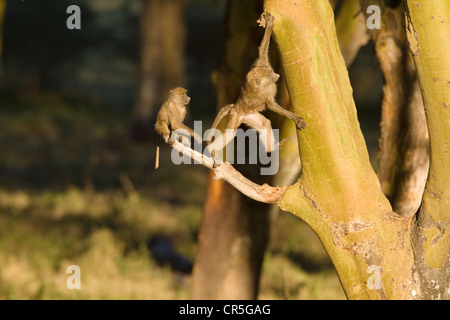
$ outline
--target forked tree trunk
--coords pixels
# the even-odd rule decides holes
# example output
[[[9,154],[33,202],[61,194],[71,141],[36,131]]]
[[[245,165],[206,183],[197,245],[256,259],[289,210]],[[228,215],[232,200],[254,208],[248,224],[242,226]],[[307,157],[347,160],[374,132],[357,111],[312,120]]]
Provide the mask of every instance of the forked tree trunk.
[[[381,8],[381,29],[373,29],[370,33],[375,44],[376,53],[384,76],[383,97],[381,119],[381,136],[379,142],[378,167],[378,174],[383,191],[390,201],[395,212],[403,216],[411,216],[415,214],[420,205],[429,167],[429,140],[421,93],[412,57],[406,35],[404,6],[402,1],[397,8],[387,8],[382,0],[361,0],[363,9],[375,4]]]
[[[256,299],[262,262],[269,236],[268,206],[247,198],[223,180],[215,181],[211,172],[203,215],[199,233],[199,239],[192,280],[191,299]],[[226,41],[218,83],[218,108],[235,101],[246,73],[256,57],[261,31],[257,26],[256,22],[262,10],[262,1],[256,0],[249,1],[231,0],[228,5],[227,14],[227,30]]]
[[[136,139],[152,137],[156,136],[152,124],[158,110],[170,89],[177,86],[185,86],[185,26],[183,15],[184,9],[184,0],[142,0],[140,23],[140,73],[137,97],[131,120],[131,135]]]
[[[265,8],[275,17],[274,34],[279,48],[285,76],[294,111],[305,118],[308,128],[297,133],[303,172],[297,183],[287,188],[278,206],[300,217],[317,233],[334,264],[346,295],[352,299],[397,299],[450,298],[449,279],[450,158],[449,154],[450,126],[448,91],[450,64],[446,54],[450,46],[450,23],[445,23],[450,15],[450,4],[446,1],[420,2],[408,0],[409,16],[408,39],[413,53],[423,97],[430,137],[431,155],[430,170],[420,210],[414,217],[403,217],[393,212],[391,205],[383,193],[377,176],[371,167],[366,146],[359,126],[347,71],[338,44],[332,9],[328,1],[297,0],[293,1],[265,0]]]

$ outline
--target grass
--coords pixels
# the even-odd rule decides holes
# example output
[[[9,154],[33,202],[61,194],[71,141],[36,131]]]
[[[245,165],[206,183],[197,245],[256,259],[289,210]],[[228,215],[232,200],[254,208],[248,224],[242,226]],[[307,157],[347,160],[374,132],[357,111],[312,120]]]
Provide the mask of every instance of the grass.
[[[3,151],[0,160],[0,299],[185,299],[189,297],[190,275],[174,272],[167,266],[157,264],[146,244],[156,235],[164,235],[170,238],[175,250],[192,261],[195,256],[198,229],[206,191],[208,170],[200,166],[174,165],[170,162],[170,150],[163,145],[160,170],[154,171],[154,145],[148,142],[138,143],[130,141],[127,134],[127,115],[111,112],[93,101],[51,94],[2,97],[0,104],[0,143]],[[345,297],[331,263],[314,233],[302,221],[284,212],[275,219],[272,228],[270,245],[264,261],[259,298],[264,299],[341,299]],[[68,265],[80,265],[81,275],[81,290],[69,290],[66,285]]]

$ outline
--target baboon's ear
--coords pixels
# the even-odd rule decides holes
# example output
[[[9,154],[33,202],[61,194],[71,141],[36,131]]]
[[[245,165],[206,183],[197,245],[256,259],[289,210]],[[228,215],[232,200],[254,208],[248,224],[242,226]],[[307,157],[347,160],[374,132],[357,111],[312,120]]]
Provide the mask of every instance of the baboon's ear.
[[[169,99],[173,101],[174,101],[175,95],[176,94],[172,91],[170,91],[168,97],[169,95]]]
[[[255,80],[256,85],[259,86],[260,85],[260,81],[257,77]]]

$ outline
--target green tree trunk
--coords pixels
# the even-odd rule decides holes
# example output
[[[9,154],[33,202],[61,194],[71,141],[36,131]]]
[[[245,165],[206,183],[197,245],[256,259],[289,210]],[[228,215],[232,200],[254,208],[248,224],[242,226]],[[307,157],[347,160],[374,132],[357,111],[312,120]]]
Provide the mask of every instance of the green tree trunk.
[[[424,104],[430,139],[430,153],[431,163],[420,210],[413,222],[413,235],[415,266],[416,274],[420,280],[420,290],[425,297],[433,299],[450,299],[450,191],[450,61],[448,54],[450,47],[450,2],[444,0],[421,2],[407,0],[407,34],[416,68]]]
[[[344,0],[335,15],[336,30],[340,48],[347,67],[350,67],[355,59],[361,47],[367,44],[369,37],[366,30],[364,16],[361,11],[359,0]],[[280,167],[279,171],[274,178],[273,184],[281,186],[289,185],[296,181],[301,169],[301,164],[298,151],[298,146],[296,136],[296,128],[293,122],[289,119],[283,118],[283,122],[281,126],[281,133],[280,137],[288,138],[280,152]],[[285,105],[287,109],[291,109],[290,104],[289,95],[285,93],[286,97],[286,102],[280,105]],[[329,1],[333,8],[337,7],[338,1]],[[282,85],[282,92],[286,91],[286,87]]]
[[[448,273],[450,182],[449,146],[450,136],[448,82],[450,78],[450,63],[446,56],[450,43],[449,37],[450,23],[444,23],[450,14],[450,4],[445,1],[427,2],[416,5],[414,1],[409,1],[409,38],[417,69],[427,115],[427,121],[430,134],[431,154],[430,174],[427,183],[420,212],[415,217],[403,217],[393,212],[391,205],[383,193],[377,176],[371,167],[365,142],[359,126],[347,70],[338,45],[332,9],[328,1],[297,0],[293,1],[265,0],[265,7],[275,18],[274,35],[279,48],[282,64],[293,109],[296,113],[304,117],[309,126],[297,134],[302,166],[302,173],[297,183],[287,188],[279,205],[283,210],[293,213],[305,221],[317,233],[334,264],[345,292],[350,299],[398,299],[449,298]]]

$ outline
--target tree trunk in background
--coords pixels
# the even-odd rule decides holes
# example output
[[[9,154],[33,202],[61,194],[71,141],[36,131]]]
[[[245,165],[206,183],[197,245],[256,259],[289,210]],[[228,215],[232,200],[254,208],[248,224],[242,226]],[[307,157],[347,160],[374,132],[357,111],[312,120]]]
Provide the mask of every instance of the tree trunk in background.
[[[3,27],[4,17],[6,9],[6,0],[0,0],[0,57],[1,59],[3,48]]]
[[[366,45],[369,39],[365,22],[365,17],[361,10],[360,4],[359,0],[342,0],[335,11],[335,18],[336,30],[341,51],[348,69],[349,68],[362,46]]]
[[[450,155],[450,62],[448,55],[450,48],[450,1],[436,1],[420,2],[407,0],[406,16],[407,20],[407,36],[410,48],[413,55],[426,112],[426,119],[429,130],[430,150],[430,167],[420,209],[414,218],[412,243],[414,244],[415,275],[419,280],[421,297],[428,299],[450,299]]]
[[[250,200],[224,181],[214,181],[210,175],[207,200],[205,204],[199,235],[199,239],[192,280],[191,299],[256,299],[257,297],[261,267],[269,236],[269,221],[267,211],[267,206]]]
[[[168,92],[173,87],[186,85],[185,68],[185,25],[183,15],[185,0],[142,0],[140,23],[140,48],[140,74],[137,98],[131,121],[131,136],[136,139],[155,137],[153,125],[156,114],[165,99]]]
[[[199,234],[199,241],[193,273],[191,295],[191,299],[256,299],[257,295],[262,261],[269,237],[269,225],[268,206],[249,199],[243,195],[226,182],[222,180],[214,181],[211,173],[206,201]],[[231,0],[228,4],[226,23],[227,27],[226,44],[223,55],[221,68],[218,79],[218,108],[236,101],[240,88],[251,65],[257,56],[258,46],[263,34],[263,29],[258,27],[256,21],[262,11],[262,1],[256,0],[249,1]],[[252,174],[246,166],[243,170],[244,176]]]
[[[397,8],[387,8],[382,0],[361,0],[364,11],[367,6],[375,4],[381,8],[382,29],[373,29],[370,33],[375,45],[376,54],[384,76],[383,97],[381,119],[381,136],[379,142],[378,167],[378,174],[383,191],[390,201],[395,212],[403,216],[411,216],[415,214],[420,205],[429,167],[429,140],[422,98],[414,65],[406,35],[404,8],[403,2],[399,3]]]

